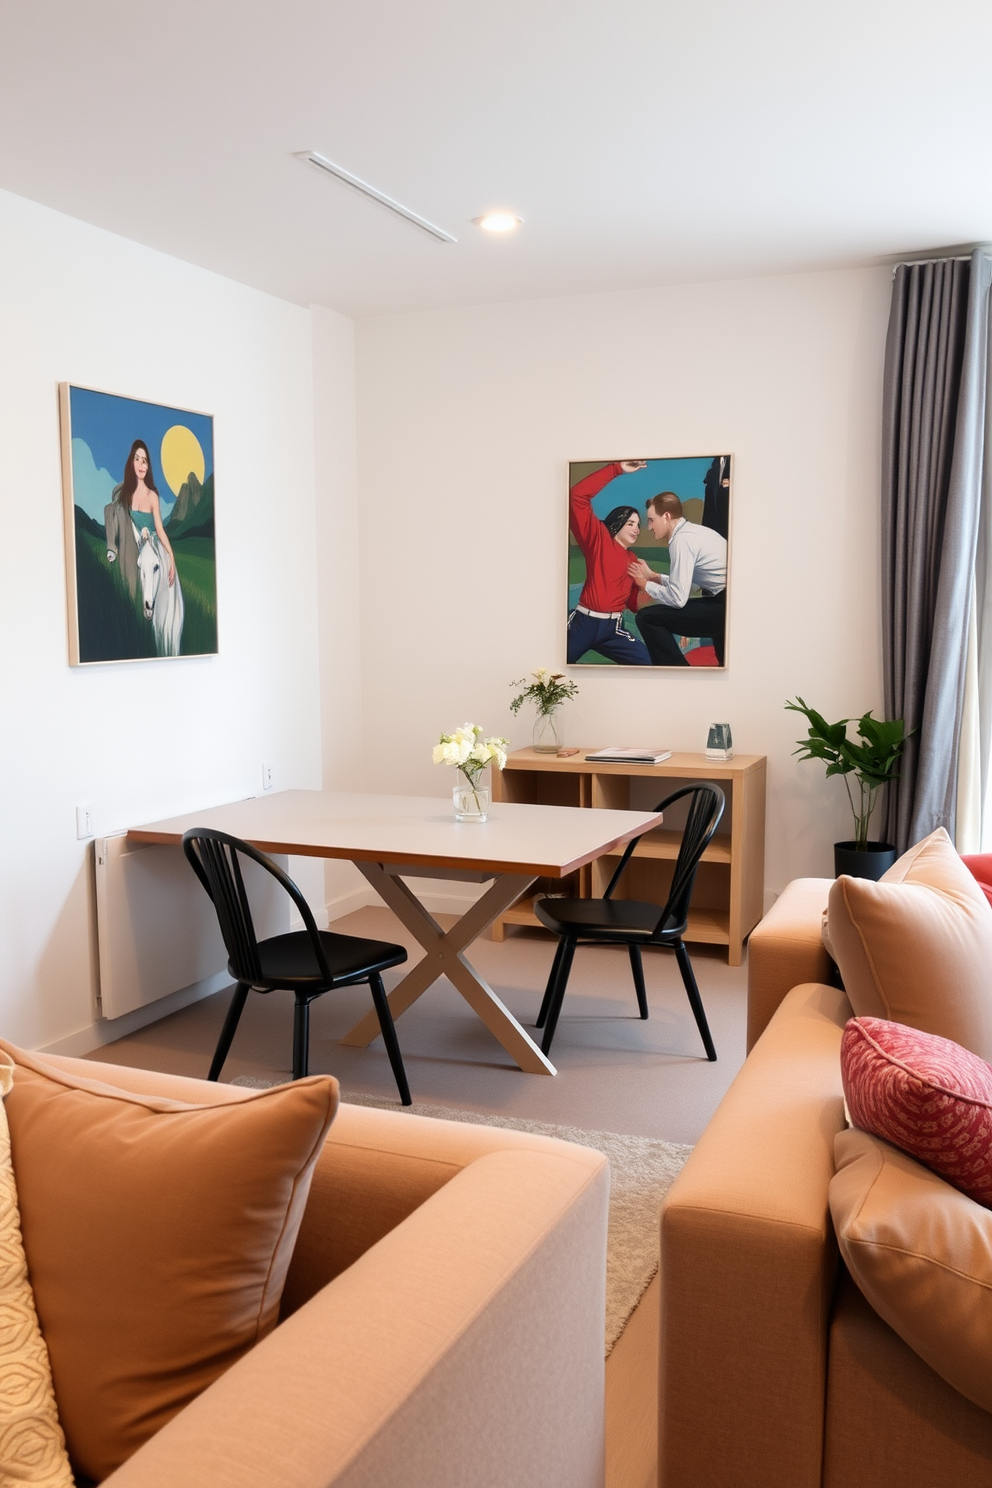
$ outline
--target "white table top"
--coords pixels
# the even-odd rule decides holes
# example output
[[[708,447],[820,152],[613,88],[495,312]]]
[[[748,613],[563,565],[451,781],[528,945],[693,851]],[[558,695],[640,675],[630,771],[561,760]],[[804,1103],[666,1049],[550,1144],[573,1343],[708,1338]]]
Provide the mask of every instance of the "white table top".
[[[128,839],[138,842],[176,844],[190,827],[210,827],[231,833],[267,852],[469,870],[562,877],[662,822],[660,814],[650,812],[536,805],[499,802],[492,805],[485,823],[456,822],[449,793],[445,798],[296,790],[266,795],[190,813],[128,830]]]

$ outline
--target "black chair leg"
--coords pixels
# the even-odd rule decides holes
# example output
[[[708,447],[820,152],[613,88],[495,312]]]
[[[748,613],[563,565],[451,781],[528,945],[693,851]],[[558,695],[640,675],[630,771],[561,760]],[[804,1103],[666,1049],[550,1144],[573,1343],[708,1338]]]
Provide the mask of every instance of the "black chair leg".
[[[412,1101],[393,1021],[386,996],[381,976],[377,973],[373,973],[368,980],[383,1039],[403,1105],[411,1105]]]
[[[630,942],[628,949],[631,968],[640,1016],[641,1020],[647,1020],[649,1015],[642,962],[641,949],[639,945]]]
[[[211,1081],[217,1081],[228,1053],[250,990],[247,984],[237,983],[215,1051],[207,1079]]]
[[[309,1036],[309,999],[305,994],[297,992],[294,1013],[293,1046],[293,1081],[308,1076]]]
[[[559,938],[558,944],[544,995],[538,1016],[534,1026],[540,1029],[544,1026],[551,1005],[552,997],[566,942],[564,938]]]
[[[561,1009],[577,941],[567,938],[562,940],[562,953],[557,962],[557,974],[556,983],[552,991],[544,1036],[541,1047],[544,1054],[549,1054]]]
[[[709,1061],[716,1061],[717,1055],[711,1036],[702,1002],[695,979],[688,953],[682,940],[676,940],[673,945],[685,988]]]

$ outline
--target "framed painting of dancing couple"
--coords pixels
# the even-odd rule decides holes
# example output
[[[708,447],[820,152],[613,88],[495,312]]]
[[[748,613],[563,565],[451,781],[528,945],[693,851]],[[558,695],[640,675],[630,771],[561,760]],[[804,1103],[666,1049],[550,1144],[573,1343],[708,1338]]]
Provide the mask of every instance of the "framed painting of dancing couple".
[[[217,620],[213,424],[212,416],[63,383],[59,385],[70,664],[75,665],[217,654]]]
[[[720,454],[695,457],[577,461],[569,464],[569,529],[566,652],[568,665],[725,669],[732,455]]]

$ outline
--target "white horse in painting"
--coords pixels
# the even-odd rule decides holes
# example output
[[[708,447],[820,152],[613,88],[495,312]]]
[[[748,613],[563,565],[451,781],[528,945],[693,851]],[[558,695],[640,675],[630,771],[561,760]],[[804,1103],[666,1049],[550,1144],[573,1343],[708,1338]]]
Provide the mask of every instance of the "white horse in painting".
[[[184,604],[178,571],[171,586],[168,581],[168,555],[161,549],[156,537],[145,529],[140,532],[139,550],[137,563],[144,618],[152,623],[157,656],[174,657],[179,656],[184,617]]]

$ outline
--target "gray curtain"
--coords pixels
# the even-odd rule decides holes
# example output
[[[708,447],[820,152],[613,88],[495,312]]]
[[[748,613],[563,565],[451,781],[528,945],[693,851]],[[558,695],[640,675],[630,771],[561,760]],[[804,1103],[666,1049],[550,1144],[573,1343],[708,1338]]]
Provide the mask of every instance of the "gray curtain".
[[[902,851],[942,824],[954,838],[958,753],[982,486],[988,346],[988,310],[992,263],[987,250],[978,249],[969,260],[944,260],[896,269],[886,350],[883,406],[882,564],[883,570],[883,655],[886,717],[902,717],[915,732],[906,749],[899,780],[889,787],[884,836]]]

